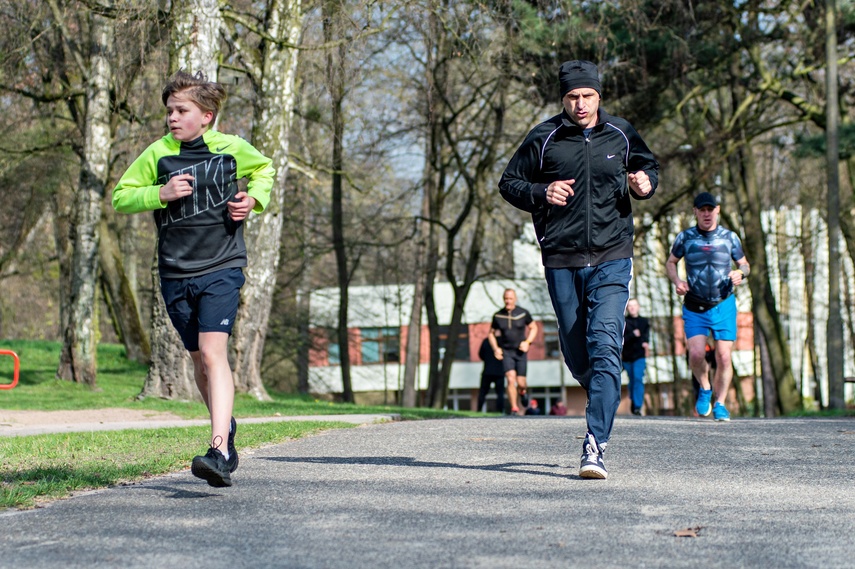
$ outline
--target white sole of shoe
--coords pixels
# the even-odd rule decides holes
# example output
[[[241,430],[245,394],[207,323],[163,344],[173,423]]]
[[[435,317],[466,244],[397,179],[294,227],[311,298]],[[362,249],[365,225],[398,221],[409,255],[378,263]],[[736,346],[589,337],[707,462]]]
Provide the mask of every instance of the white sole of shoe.
[[[607,472],[599,468],[588,466],[590,467],[584,467],[580,469],[579,475],[581,478],[594,479],[607,479]]]

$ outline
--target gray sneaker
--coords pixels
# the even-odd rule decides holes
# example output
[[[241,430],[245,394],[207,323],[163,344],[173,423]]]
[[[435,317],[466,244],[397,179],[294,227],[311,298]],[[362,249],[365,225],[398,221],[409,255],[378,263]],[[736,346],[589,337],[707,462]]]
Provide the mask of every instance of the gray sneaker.
[[[598,445],[593,434],[588,433],[583,443],[583,452],[581,458],[581,463],[579,472],[579,476],[583,478],[596,479],[606,479],[608,474],[603,459],[604,445]]]

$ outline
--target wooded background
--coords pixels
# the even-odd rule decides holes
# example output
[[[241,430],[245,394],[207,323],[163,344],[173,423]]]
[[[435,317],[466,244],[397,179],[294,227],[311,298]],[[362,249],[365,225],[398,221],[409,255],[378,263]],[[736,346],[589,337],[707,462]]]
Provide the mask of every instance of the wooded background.
[[[690,215],[692,195],[705,190],[721,195],[728,205],[723,223],[741,234],[750,263],[755,333],[775,396],[768,415],[801,407],[764,245],[771,239],[761,223],[761,212],[784,207],[823,212],[828,225],[832,295],[844,284],[843,308],[829,300],[829,326],[829,346],[810,345],[813,354],[829,349],[827,377],[831,407],[843,407],[841,310],[850,308],[847,280],[837,277],[839,257],[855,255],[852,190],[853,14],[852,2],[768,1],[529,1],[197,0],[0,0],[0,186],[5,204],[0,212],[0,337],[61,340],[63,349],[57,377],[96,386],[95,354],[100,340],[122,341],[130,358],[152,364],[143,395],[194,398],[191,366],[163,312],[154,263],[154,229],[150,215],[118,216],[110,205],[112,186],[140,151],[166,132],[160,93],[166,78],[176,69],[201,70],[226,85],[229,95],[218,129],[244,137],[273,159],[278,174],[269,210],[246,223],[250,264],[230,351],[238,389],[265,399],[268,389],[307,391],[308,295],[314,288],[337,285],[342,289],[338,335],[346,337],[347,285],[411,282],[418,288],[412,314],[426,312],[431,338],[431,372],[425,404],[440,407],[446,401],[453,349],[441,356],[432,282],[449,281],[456,294],[447,337],[460,331],[463,303],[476,280],[512,276],[511,243],[529,219],[500,200],[496,184],[508,159],[531,127],[561,109],[556,69],[567,59],[587,59],[600,63],[604,109],[631,121],[661,162],[660,188],[653,200],[635,203],[637,221]],[[418,353],[406,356],[404,405],[417,405],[414,384]],[[352,400],[348,350],[340,350],[345,400]],[[813,251],[805,246],[805,274],[812,275]],[[638,239],[650,227],[638,223]]]

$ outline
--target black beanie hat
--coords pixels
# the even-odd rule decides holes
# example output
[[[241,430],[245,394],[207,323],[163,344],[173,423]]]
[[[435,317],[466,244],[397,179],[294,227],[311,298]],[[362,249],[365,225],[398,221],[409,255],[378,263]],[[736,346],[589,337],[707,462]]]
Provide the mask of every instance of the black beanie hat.
[[[571,90],[584,87],[594,89],[602,98],[601,89],[597,67],[593,62],[581,60],[565,61],[561,66],[559,71],[560,89],[561,89],[560,96],[562,98]]]

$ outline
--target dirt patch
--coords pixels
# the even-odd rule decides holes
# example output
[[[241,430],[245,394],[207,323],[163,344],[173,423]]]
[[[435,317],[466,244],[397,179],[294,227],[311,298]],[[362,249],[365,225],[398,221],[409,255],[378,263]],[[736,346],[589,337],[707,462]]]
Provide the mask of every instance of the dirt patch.
[[[84,423],[104,423],[138,421],[167,421],[182,420],[180,416],[171,413],[143,410],[136,410],[120,408],[108,408],[104,409],[73,410],[61,411],[38,411],[0,410],[0,424],[8,426],[22,426]]]

